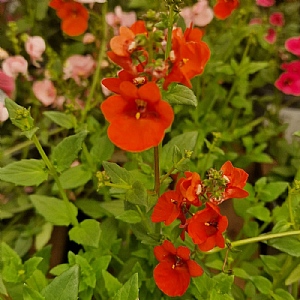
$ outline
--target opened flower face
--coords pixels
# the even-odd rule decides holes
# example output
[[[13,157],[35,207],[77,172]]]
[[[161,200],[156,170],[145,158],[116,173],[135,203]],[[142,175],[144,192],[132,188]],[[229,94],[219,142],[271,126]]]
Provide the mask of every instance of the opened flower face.
[[[300,95],[300,77],[299,73],[293,72],[283,72],[275,82],[275,87],[277,88],[284,93],[289,95],[298,96]]]
[[[285,48],[291,53],[295,55],[300,56],[300,36],[298,37],[293,37],[286,40],[285,44]]]
[[[181,246],[176,249],[172,243],[166,240],[165,240],[163,244],[154,248],[154,253],[159,263],[155,268],[153,273],[155,281],[160,290],[161,290],[167,295],[171,297],[182,296],[186,291],[189,285],[191,276],[192,277],[202,276],[203,272],[202,268],[194,261],[190,259],[190,251],[187,247]]]
[[[213,9],[215,14],[217,18],[221,19],[225,19],[231,15],[232,11],[236,9],[238,7],[239,3],[239,1],[237,0],[218,0],[217,4],[215,5]]]
[[[172,108],[167,102],[162,100],[159,88],[155,83],[149,82],[138,89],[133,83],[125,81],[120,84],[120,95],[115,95],[111,96],[101,104],[101,109],[105,118],[111,124],[108,128],[108,136],[113,143],[124,150],[134,152],[139,152],[158,145],[162,141],[166,129],[173,123],[174,115]]]
[[[223,248],[225,247],[225,241],[222,233],[227,229],[228,223],[227,217],[221,215],[219,207],[211,203],[207,202],[206,204],[206,208],[202,210],[197,212],[189,221],[187,230],[194,243],[198,245],[199,249],[203,251],[208,251],[212,249],[216,246]]]

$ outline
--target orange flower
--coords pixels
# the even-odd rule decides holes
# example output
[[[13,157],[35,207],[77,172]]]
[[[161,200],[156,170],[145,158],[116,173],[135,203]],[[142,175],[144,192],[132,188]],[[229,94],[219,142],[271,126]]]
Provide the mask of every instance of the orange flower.
[[[190,250],[184,246],[180,246],[176,249],[174,245],[169,241],[165,240],[162,245],[154,247],[154,254],[157,259],[159,263],[155,268],[153,273],[155,282],[160,290],[170,297],[181,296],[185,293],[189,285],[191,277],[195,277],[203,275],[203,270],[195,261],[190,259]]]
[[[188,27],[183,35],[181,28],[177,28],[173,30],[172,37],[172,50],[170,54],[170,60],[172,64],[171,71],[166,77],[163,87],[166,89],[170,83],[175,82],[181,83],[185,85],[190,88],[192,87],[190,79],[197,75],[203,73],[205,65],[209,59],[210,55],[210,51],[206,43],[201,41],[202,35],[202,31],[197,28],[192,28],[192,23],[189,29]]]
[[[232,11],[236,9],[238,7],[239,3],[239,1],[237,0],[218,0],[217,4],[215,5],[213,9],[215,14],[217,18],[221,19],[225,19],[231,15]]]
[[[106,119],[110,124],[108,128],[108,135],[113,143],[122,149],[133,152],[138,152],[146,150],[159,144],[164,137],[165,131],[172,123],[174,118],[174,114],[171,106],[167,102],[162,100],[159,88],[154,82],[149,82],[139,88],[129,81],[125,81],[120,84],[120,95],[115,95],[111,96],[101,104],[101,109]]]

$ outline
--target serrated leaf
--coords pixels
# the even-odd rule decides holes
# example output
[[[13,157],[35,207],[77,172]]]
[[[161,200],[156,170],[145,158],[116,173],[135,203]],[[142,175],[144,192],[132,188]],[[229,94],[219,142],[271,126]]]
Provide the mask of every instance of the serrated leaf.
[[[97,248],[99,243],[101,232],[100,223],[95,220],[89,219],[82,221],[78,226],[74,227],[69,231],[69,235],[70,239],[74,241],[78,244],[84,245],[85,246],[89,246]]]
[[[131,185],[133,181],[132,177],[129,171],[126,170],[126,169],[119,166],[115,163],[113,163],[105,161],[104,163],[103,161],[103,167],[105,171],[110,178],[110,179],[113,183],[120,184]]]
[[[107,136],[101,136],[103,137],[99,137],[95,140],[92,140],[93,144],[93,146],[91,149],[91,154],[92,158],[96,165],[98,163],[102,163],[102,162],[110,159],[114,151],[114,145],[109,139]]]
[[[25,159],[12,163],[0,169],[0,178],[1,180],[13,183],[17,185],[26,186],[31,186],[40,184],[48,178],[48,173],[47,173],[45,164],[42,160],[32,159]]]
[[[51,160],[58,172],[61,172],[65,170],[70,167],[70,166],[77,157],[78,153],[81,149],[82,148],[82,144],[87,134],[87,132],[86,131],[82,131],[77,134],[70,136],[67,137],[60,142],[53,150],[52,157],[51,155]]]
[[[52,121],[61,127],[68,129],[74,128],[76,121],[75,117],[72,115],[61,112],[55,111],[47,111],[43,113],[43,114]]]
[[[132,188],[127,191],[125,197],[126,200],[131,203],[135,204],[147,206],[147,191],[143,184],[139,181],[135,181],[132,185]]]
[[[54,279],[42,292],[42,294],[45,298],[45,300],[77,300],[78,298],[79,276],[79,269],[78,265],[75,265]]]
[[[123,286],[121,289],[119,289],[115,296],[114,295],[113,300],[135,300],[139,299],[138,290],[138,273],[136,273],[131,276],[131,277]]]
[[[187,105],[196,107],[198,103],[197,99],[193,91],[189,88],[183,85],[174,83],[169,86],[169,87],[167,91],[163,91],[162,94],[162,98],[167,101],[171,104]]]
[[[55,225],[61,226],[65,225],[66,227],[72,223],[72,218],[76,218],[78,211],[74,204],[70,202],[68,205],[63,201],[56,198],[40,195],[31,195],[30,198],[32,202],[38,213],[42,215],[47,221]]]
[[[120,215],[117,216],[116,219],[123,221],[127,223],[134,224],[141,222],[141,217],[137,211],[132,210],[128,210],[126,211]]]

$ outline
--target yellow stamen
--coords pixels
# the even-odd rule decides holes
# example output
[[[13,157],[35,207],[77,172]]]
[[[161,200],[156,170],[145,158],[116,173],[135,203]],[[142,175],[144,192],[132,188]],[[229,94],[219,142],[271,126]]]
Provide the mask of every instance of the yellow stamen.
[[[140,119],[141,115],[140,111],[139,113],[138,111],[135,116],[137,120]]]

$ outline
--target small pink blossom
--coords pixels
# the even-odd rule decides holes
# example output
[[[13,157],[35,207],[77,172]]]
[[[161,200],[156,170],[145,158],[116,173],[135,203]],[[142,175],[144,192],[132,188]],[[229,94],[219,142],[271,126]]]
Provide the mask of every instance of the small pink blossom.
[[[297,61],[288,62],[290,63],[285,63],[281,64],[281,69],[286,70],[288,72],[296,73],[300,74],[300,60],[295,60]]]
[[[18,55],[16,56],[11,56],[5,59],[2,63],[2,68],[3,72],[7,74],[9,76],[15,78],[20,74],[27,75],[28,63],[26,60],[23,56]]]
[[[83,44],[89,44],[94,42],[95,40],[95,36],[91,33],[85,33],[83,37],[83,41],[82,39]]]
[[[275,12],[271,14],[269,18],[269,23],[274,26],[282,27],[284,24],[285,23],[284,16],[281,12]]]
[[[277,88],[281,91],[286,94],[297,96],[300,96],[300,75],[299,73],[289,72],[284,72],[286,73],[282,73],[279,78],[275,81],[275,87]]]
[[[74,55],[70,57],[69,57],[66,62],[64,68],[64,79],[68,79],[71,78],[75,80],[75,81],[78,85],[81,83],[80,79],[89,77],[93,72],[95,67],[95,62],[91,55],[85,55],[87,56],[79,55]]]
[[[93,3],[91,4],[96,3],[104,3],[107,1],[105,0],[75,0],[75,2],[84,3]]]
[[[253,18],[249,21],[249,25],[253,25],[262,24],[262,19],[260,18]]]
[[[272,44],[276,42],[277,36],[276,32],[273,28],[269,28],[266,35],[265,34],[264,38],[268,43]]]
[[[256,4],[259,6],[266,7],[270,7],[274,5],[275,4],[275,0],[256,0]]]
[[[33,37],[28,37],[28,38],[25,43],[25,49],[26,51],[29,55],[34,65],[39,66],[38,61],[42,61],[42,55],[44,52],[46,48],[46,46],[45,42],[43,38],[39,36],[31,36]]]
[[[286,40],[285,44],[285,48],[291,53],[295,55],[300,56],[300,36],[298,37],[293,37]]]
[[[209,7],[208,2],[207,0],[199,0],[196,4],[191,7],[186,7],[182,9],[180,14],[183,18],[184,19],[187,26],[190,26],[191,22],[195,25],[198,26],[203,27],[210,23],[213,19],[214,15],[213,11],[211,7]]]
[[[39,81],[35,81],[33,84],[33,92],[36,97],[44,106],[48,106],[54,103],[56,99],[56,90],[52,81],[48,79],[46,79]]]
[[[3,122],[7,120],[9,116],[9,115],[8,111],[4,105],[4,103],[0,102],[0,122]]]
[[[121,7],[120,6],[116,6],[114,10],[114,12],[111,12],[107,13],[105,17],[106,19],[107,24],[114,28],[116,32],[117,35],[118,33],[118,28],[121,26],[130,27],[135,21],[136,23],[136,13],[134,12],[123,12]]]
[[[15,90],[15,81],[13,77],[9,76],[2,71],[0,69],[0,89],[5,92],[8,97],[11,98],[12,98],[14,90]]]

